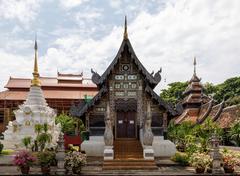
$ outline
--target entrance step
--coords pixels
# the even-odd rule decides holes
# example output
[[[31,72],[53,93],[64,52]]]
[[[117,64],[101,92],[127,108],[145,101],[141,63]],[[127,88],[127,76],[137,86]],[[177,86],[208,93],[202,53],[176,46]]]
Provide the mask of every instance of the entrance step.
[[[115,159],[142,159],[143,157],[143,151],[142,146],[140,142],[140,141],[134,139],[132,140],[115,140],[114,143],[114,153]]]
[[[103,170],[158,170],[158,168],[154,160],[145,160],[143,157],[143,151],[141,143],[137,140],[134,139],[130,140],[128,139],[124,140],[120,139],[122,140],[115,140],[114,143],[114,151],[115,159],[113,160],[107,160],[103,162]]]
[[[156,162],[152,160],[136,159],[129,159],[131,160],[122,159],[116,160],[116,159],[114,160],[104,161],[103,168],[103,170],[158,170],[158,168],[155,163]]]

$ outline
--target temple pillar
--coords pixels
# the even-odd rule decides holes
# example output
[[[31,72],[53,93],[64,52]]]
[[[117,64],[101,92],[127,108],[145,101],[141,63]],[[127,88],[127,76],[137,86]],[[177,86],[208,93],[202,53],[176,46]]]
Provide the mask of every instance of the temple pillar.
[[[110,107],[109,103],[107,103],[105,119],[105,124],[104,141],[105,145],[104,150],[104,160],[112,160],[114,159],[113,142],[113,133],[112,122],[110,112]]]
[[[151,105],[149,100],[147,103],[147,113],[145,117],[144,129],[143,140],[144,149],[143,151],[144,159],[150,160],[154,160],[154,151],[152,145],[154,136],[153,135],[151,127],[152,118],[151,109]]]
[[[163,133],[164,139],[166,139],[167,131],[167,124],[168,126],[167,121],[167,114],[165,111],[163,114]]]
[[[89,131],[90,130],[89,127],[89,113],[86,113],[86,118],[85,116],[86,122],[86,130]]]
[[[137,104],[137,124],[139,124],[141,130],[142,127],[143,129],[143,102],[142,87],[143,86],[139,85],[138,93]]]

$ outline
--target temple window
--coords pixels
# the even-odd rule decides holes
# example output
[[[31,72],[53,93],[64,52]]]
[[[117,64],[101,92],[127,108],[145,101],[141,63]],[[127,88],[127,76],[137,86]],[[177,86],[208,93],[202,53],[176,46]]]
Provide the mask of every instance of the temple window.
[[[95,115],[90,115],[89,120],[89,125],[90,135],[97,136],[103,135],[104,134],[105,126],[104,119],[104,115],[102,114],[93,114]]]
[[[0,110],[0,123],[3,123],[4,121],[4,110]]]

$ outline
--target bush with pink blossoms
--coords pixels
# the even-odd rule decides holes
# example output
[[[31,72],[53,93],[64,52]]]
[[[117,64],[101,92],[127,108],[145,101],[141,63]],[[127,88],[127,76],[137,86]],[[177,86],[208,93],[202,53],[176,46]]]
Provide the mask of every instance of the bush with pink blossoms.
[[[18,166],[21,167],[25,166],[29,166],[34,165],[32,164],[36,161],[36,157],[33,156],[32,153],[26,150],[21,150],[23,151],[20,151],[14,156],[13,163]]]

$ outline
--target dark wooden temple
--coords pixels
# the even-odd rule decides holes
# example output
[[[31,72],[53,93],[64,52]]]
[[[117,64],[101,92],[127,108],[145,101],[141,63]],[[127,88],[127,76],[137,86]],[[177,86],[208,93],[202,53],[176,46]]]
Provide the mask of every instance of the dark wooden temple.
[[[125,25],[124,37],[118,53],[112,62],[106,70],[101,76],[92,69],[92,81],[96,84],[99,89],[98,93],[88,104],[80,104],[71,108],[71,115],[85,119],[87,129],[90,131],[90,135],[97,136],[103,136],[105,129],[105,121],[107,105],[108,103],[110,106],[110,114],[113,130],[114,139],[125,138],[139,138],[139,130],[143,128],[147,111],[147,103],[150,103],[151,109],[150,108],[152,121],[151,125],[152,131],[154,135],[161,136],[167,128],[167,124],[170,118],[176,115],[175,110],[168,104],[161,99],[153,90],[161,80],[161,69],[154,74],[150,74],[138,59],[127,36],[127,26]]]

